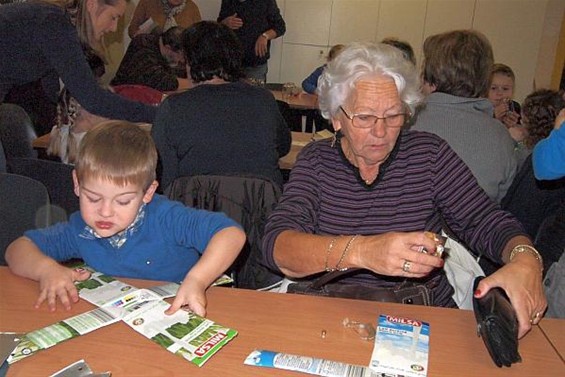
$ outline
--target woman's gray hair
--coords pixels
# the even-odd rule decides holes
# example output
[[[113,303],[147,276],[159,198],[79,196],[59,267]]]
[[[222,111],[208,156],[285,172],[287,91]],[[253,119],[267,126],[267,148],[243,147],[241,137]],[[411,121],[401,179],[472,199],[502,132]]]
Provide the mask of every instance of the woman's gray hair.
[[[319,96],[318,100],[321,113],[324,118],[329,119],[339,111],[339,106],[342,106],[355,87],[355,83],[361,79],[372,76],[381,75],[391,77],[395,83],[401,100],[409,106],[411,113],[414,113],[415,107],[421,102],[423,97],[420,90],[420,81],[416,69],[412,63],[406,59],[397,48],[380,43],[364,42],[356,42],[346,46],[336,58],[327,65],[319,79],[317,92]]]

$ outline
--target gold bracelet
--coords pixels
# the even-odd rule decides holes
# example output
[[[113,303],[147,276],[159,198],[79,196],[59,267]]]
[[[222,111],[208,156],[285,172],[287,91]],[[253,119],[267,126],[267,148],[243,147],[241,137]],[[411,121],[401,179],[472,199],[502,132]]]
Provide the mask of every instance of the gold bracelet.
[[[336,264],[334,271],[335,270],[341,271],[345,271],[349,268],[347,267],[340,267],[340,266],[343,261],[353,242],[359,235],[360,234],[356,234],[351,237],[346,245],[340,258]]]
[[[336,236],[331,240],[326,253],[325,264],[325,271],[328,272],[332,272],[336,270],[334,269],[329,268],[328,264],[329,256],[332,250],[336,240],[337,240],[339,236]]]
[[[517,254],[522,253],[528,253],[534,256],[539,263],[542,271],[543,273],[543,259],[539,252],[532,246],[528,245],[516,245],[512,250],[509,257],[509,261],[511,261]]]

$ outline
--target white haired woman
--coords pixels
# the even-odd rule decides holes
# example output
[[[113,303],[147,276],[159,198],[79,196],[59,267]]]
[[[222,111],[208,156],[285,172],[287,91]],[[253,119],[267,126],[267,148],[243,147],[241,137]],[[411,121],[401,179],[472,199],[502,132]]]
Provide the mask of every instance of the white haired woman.
[[[407,61],[396,48],[382,44],[350,44],[326,68],[319,81],[319,102],[322,115],[331,120],[337,133],[334,141],[317,141],[305,147],[298,158],[280,201],[267,222],[263,244],[266,265],[292,278],[302,278],[327,271],[361,268],[361,272],[346,278],[350,282],[378,287],[392,287],[413,282],[425,285],[432,297],[432,306],[456,307],[452,297],[453,291],[442,268],[444,263],[441,257],[421,251],[436,250],[437,242],[427,232],[440,234],[443,222],[474,251],[506,264],[503,268],[481,282],[475,295],[482,297],[491,287],[500,286],[505,290],[517,311],[520,337],[542,318],[546,303],[541,284],[541,266],[539,256],[521,225],[509,214],[499,209],[478,185],[470,170],[444,140],[432,134],[403,129],[411,112],[421,99],[417,74],[414,65]]]

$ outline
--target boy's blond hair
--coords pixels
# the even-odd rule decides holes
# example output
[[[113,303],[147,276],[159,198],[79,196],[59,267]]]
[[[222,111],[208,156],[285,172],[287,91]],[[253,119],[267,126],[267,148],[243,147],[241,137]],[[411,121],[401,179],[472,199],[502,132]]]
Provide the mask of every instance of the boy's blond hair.
[[[110,181],[122,187],[128,184],[138,185],[145,191],[156,178],[157,151],[149,132],[130,122],[118,120],[109,120],[101,123],[89,131],[84,137],[80,147],[75,168],[79,183],[87,178],[92,179],[98,179]]]

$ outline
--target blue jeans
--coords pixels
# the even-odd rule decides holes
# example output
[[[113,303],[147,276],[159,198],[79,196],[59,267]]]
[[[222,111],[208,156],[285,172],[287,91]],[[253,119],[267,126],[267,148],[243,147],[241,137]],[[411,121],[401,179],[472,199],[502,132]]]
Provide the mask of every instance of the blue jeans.
[[[261,65],[253,67],[246,67],[244,68],[244,72],[246,76],[246,78],[252,78],[250,79],[260,80],[264,83],[266,83],[267,74],[268,70],[268,63],[266,63]]]

